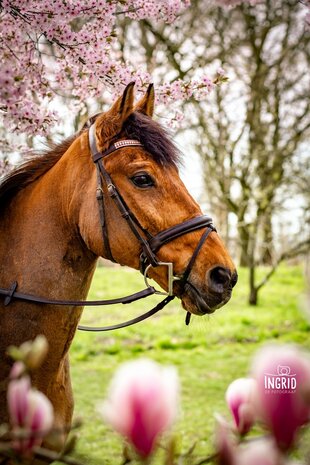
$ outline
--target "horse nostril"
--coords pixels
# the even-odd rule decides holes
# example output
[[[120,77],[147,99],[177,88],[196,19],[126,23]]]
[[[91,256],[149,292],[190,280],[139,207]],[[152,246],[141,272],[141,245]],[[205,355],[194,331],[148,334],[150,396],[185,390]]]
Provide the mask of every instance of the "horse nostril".
[[[222,292],[227,288],[231,281],[231,274],[229,270],[225,268],[219,266],[212,269],[209,276],[210,280],[210,285],[211,289],[217,292]]]
[[[231,287],[233,288],[237,283],[238,279],[238,275],[236,271],[235,271],[232,276],[231,279]]]

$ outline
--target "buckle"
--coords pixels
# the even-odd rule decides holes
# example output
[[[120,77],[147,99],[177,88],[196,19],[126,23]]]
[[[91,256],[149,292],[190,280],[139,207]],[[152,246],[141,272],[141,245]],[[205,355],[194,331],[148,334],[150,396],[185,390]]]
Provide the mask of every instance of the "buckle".
[[[97,186],[96,191],[96,198],[98,199],[102,199],[103,197],[103,190],[101,186]]]
[[[155,293],[159,295],[174,296],[173,289],[173,283],[181,279],[180,277],[177,277],[173,275],[173,263],[171,262],[158,262],[158,266],[165,266],[167,267],[168,277],[168,292],[156,290]],[[153,265],[149,264],[145,269],[143,274],[145,283],[147,287],[152,287],[148,281],[148,279],[150,279],[147,274],[149,269],[153,267]]]
[[[117,193],[116,194],[116,189],[114,185],[115,184],[110,183],[107,185],[107,189],[110,196],[112,198],[116,197]]]

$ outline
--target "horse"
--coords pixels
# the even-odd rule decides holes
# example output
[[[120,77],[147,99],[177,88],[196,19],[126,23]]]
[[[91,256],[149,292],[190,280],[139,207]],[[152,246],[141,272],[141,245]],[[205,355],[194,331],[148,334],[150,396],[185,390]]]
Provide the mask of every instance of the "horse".
[[[130,83],[108,111],[96,115],[92,121],[93,135],[97,153],[107,155],[101,160],[104,171],[98,172],[91,153],[89,127],[85,126],[75,135],[46,151],[43,155],[32,157],[6,176],[0,186],[0,287],[10,288],[12,282],[17,281],[19,290],[32,295],[47,296],[52,299],[86,299],[99,256],[104,257],[137,270],[141,268],[141,240],[158,235],[162,231],[175,229],[175,225],[195,223],[196,227],[175,236],[168,242],[161,243],[156,255],[160,263],[172,263],[174,277],[182,276],[191,261],[190,277],[183,286],[173,280],[173,292],[180,299],[185,310],[191,313],[201,315],[211,312],[228,302],[237,279],[236,269],[223,243],[213,227],[201,241],[207,227],[197,225],[202,214],[199,206],[186,189],[179,176],[180,154],[166,130],[153,119],[154,103],[154,90],[152,84],[139,101],[135,104],[134,83]],[[1,362],[0,423],[8,420],[6,405],[6,383],[12,363],[6,352],[8,345],[18,345],[43,333],[49,344],[48,355],[41,368],[32,375],[32,384],[49,398],[54,408],[55,428],[66,431],[70,427],[73,410],[73,398],[70,377],[68,352],[84,307],[48,305],[14,300],[6,307],[0,295],[0,357]],[[139,232],[137,236],[109,193],[109,185],[102,180],[103,175],[109,176],[126,204]],[[168,289],[167,269],[152,262],[147,274],[164,289]],[[104,219],[102,219],[98,206],[98,178],[104,205]],[[102,235],[102,220],[106,229]],[[191,260],[195,252],[195,263]]]

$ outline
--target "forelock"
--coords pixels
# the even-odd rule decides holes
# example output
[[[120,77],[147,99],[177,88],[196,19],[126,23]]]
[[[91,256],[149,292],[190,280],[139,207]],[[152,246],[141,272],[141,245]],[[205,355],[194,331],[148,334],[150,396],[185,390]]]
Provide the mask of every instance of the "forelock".
[[[155,121],[149,117],[139,112],[133,112],[127,119],[124,124],[123,129],[127,138],[138,140],[156,162],[163,166],[172,165],[176,166],[180,164],[181,160],[181,156],[180,152],[170,137],[168,131]]]

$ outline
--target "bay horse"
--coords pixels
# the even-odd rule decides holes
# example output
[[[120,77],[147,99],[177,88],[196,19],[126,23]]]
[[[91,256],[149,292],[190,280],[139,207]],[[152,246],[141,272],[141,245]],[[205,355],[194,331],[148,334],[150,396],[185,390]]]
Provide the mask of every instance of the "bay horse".
[[[57,299],[86,300],[98,257],[113,258],[117,263],[136,269],[140,268],[141,243],[133,232],[108,193],[108,185],[102,184],[108,244],[103,238],[97,199],[98,175],[91,154],[88,128],[83,128],[78,134],[51,149],[40,157],[33,157],[7,176],[0,185],[0,288],[9,288],[13,281],[17,281],[19,290],[26,293]],[[152,85],[138,103],[134,104],[134,83],[130,83],[108,111],[97,115],[93,121],[94,140],[99,152],[107,155],[103,161],[104,169],[117,188],[135,218],[142,236],[155,235],[176,225],[194,221],[202,215],[201,209],[186,189],[178,174],[179,153],[163,128],[152,119],[154,104],[154,91]],[[45,335],[49,344],[49,352],[45,363],[33,376],[33,384],[51,400],[55,413],[55,428],[66,428],[70,425],[73,409],[73,400],[69,370],[68,351],[76,330],[83,308],[39,304],[14,300],[7,307],[0,297],[0,422],[7,421],[6,404],[6,383],[11,363],[5,351],[9,345],[18,345],[41,334]],[[181,299],[184,309],[195,314],[211,313],[229,300],[237,276],[232,260],[216,232],[211,229],[207,242],[202,243],[186,285],[182,287],[174,282],[174,293]],[[163,262],[172,262],[175,276],[182,275],[206,229],[201,226],[162,245],[156,255]],[[166,267],[153,266],[148,273],[164,290],[168,288]],[[110,151],[113,144],[118,150]]]

